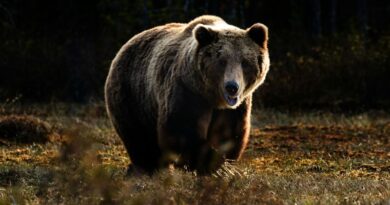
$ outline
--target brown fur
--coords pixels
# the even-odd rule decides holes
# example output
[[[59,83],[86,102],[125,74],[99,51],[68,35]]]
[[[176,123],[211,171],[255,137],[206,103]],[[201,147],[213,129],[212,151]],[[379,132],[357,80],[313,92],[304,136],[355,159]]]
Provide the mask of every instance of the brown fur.
[[[252,92],[264,81],[269,65],[267,46],[267,28],[261,24],[257,24],[245,30],[226,24],[221,18],[214,16],[200,16],[187,24],[173,23],[156,27],[145,31],[133,37],[120,49],[112,63],[105,87],[105,96],[108,113],[116,130],[123,141],[126,148],[134,165],[148,172],[152,172],[171,163],[178,165],[185,165],[200,172],[207,172],[217,169],[225,159],[239,159],[246,146],[249,135]],[[234,79],[240,86],[236,104],[228,106],[224,93],[224,84],[227,79]]]

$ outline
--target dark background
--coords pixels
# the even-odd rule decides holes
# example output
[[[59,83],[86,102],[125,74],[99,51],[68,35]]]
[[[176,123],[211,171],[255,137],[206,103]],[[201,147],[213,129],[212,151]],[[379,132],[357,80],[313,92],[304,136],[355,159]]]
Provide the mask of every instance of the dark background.
[[[47,102],[60,101],[80,103],[103,100],[103,86],[111,61],[121,46],[133,35],[145,29],[168,22],[187,22],[201,14],[217,14],[231,24],[244,28],[260,21],[269,27],[270,35],[269,45],[271,61],[271,69],[265,84],[256,93],[254,101],[255,106],[294,109],[326,108],[342,110],[390,108],[390,0],[344,0],[217,0],[207,1],[185,0],[150,0],[146,1],[134,0],[107,0],[61,1],[43,0],[39,1],[4,0],[0,2],[0,102]]]

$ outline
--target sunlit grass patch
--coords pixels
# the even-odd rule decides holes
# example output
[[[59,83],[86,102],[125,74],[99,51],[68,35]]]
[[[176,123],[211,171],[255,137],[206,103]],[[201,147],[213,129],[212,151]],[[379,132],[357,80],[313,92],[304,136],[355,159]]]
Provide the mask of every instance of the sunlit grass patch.
[[[209,176],[199,176],[194,172],[178,169],[162,170],[152,176],[143,175],[127,176],[127,166],[131,162],[122,144],[105,115],[93,114],[98,106],[91,108],[85,106],[69,108],[57,105],[49,105],[41,110],[36,106],[33,114],[51,125],[58,137],[54,140],[43,143],[14,144],[0,145],[0,204],[185,204],[381,204],[387,204],[390,198],[390,146],[389,142],[390,130],[390,116],[383,113],[379,115],[368,113],[349,115],[326,113],[297,113],[291,114],[270,110],[256,111],[253,116],[255,120],[248,148],[240,161],[226,163],[223,168]],[[23,108],[14,108],[19,113],[23,113]]]

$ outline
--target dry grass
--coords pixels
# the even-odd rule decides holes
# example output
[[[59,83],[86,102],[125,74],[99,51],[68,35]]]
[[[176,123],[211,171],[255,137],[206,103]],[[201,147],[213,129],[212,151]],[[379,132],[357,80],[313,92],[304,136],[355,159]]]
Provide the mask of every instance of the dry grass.
[[[249,146],[240,162],[228,163],[215,175],[199,177],[195,173],[182,170],[164,170],[152,176],[125,177],[126,167],[130,161],[119,139],[114,132],[100,104],[81,106],[61,104],[53,104],[44,106],[32,105],[28,107],[7,105],[0,106],[0,115],[10,114],[33,115],[49,123],[59,137],[45,143],[30,143],[26,144],[12,143],[0,145],[0,204],[390,204],[390,115],[385,112],[369,112],[353,115],[325,113],[287,113],[268,110],[254,112],[252,135]]]

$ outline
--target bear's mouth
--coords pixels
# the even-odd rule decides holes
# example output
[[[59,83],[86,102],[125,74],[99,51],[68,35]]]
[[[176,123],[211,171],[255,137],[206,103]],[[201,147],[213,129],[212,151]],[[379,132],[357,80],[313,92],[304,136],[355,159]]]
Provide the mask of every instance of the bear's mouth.
[[[228,105],[232,106],[236,105],[236,104],[238,100],[238,96],[231,96],[227,94],[224,94],[224,97]]]

